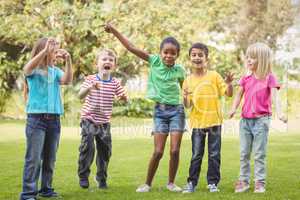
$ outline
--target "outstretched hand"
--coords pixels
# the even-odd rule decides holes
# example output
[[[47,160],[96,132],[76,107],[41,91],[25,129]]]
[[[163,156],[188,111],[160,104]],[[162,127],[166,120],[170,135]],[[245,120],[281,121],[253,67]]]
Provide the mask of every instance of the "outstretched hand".
[[[225,83],[227,84],[231,84],[234,79],[234,73],[228,72],[225,74]]]

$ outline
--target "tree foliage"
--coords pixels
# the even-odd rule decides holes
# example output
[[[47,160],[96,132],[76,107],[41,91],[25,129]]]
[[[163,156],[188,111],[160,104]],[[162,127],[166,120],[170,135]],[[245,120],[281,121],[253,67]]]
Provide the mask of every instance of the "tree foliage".
[[[243,48],[250,42],[263,39],[268,41],[274,46],[277,37],[290,25],[293,18],[293,9],[290,5],[288,0],[272,0],[268,1],[256,0],[224,0],[220,1],[214,0],[205,0],[201,1],[195,0],[184,1],[180,0],[115,0],[111,1],[71,0],[23,0],[13,0],[7,1],[1,0],[0,5],[0,100],[0,109],[5,105],[5,101],[14,87],[16,79],[22,74],[21,70],[25,62],[29,60],[31,47],[38,38],[46,36],[54,36],[60,39],[63,47],[71,53],[73,61],[75,82],[81,79],[83,75],[92,73],[95,69],[95,55],[98,48],[113,48],[119,56],[116,75],[122,78],[123,83],[140,72],[140,67],[146,64],[129,53],[122,47],[118,41],[109,34],[104,32],[102,25],[109,20],[136,45],[152,53],[158,53],[160,41],[165,37],[171,35],[178,39],[182,47],[179,62],[183,63],[188,67],[187,51],[192,42],[199,41],[214,45],[210,45],[210,62],[212,66],[222,73],[228,70],[236,69],[240,63],[238,48],[229,51],[223,50],[220,46],[230,43],[237,47]]]

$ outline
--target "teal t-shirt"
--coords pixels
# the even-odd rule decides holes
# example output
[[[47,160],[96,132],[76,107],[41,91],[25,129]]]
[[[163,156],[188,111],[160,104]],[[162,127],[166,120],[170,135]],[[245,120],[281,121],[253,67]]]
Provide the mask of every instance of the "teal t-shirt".
[[[180,81],[183,81],[185,77],[185,71],[181,64],[176,64],[171,67],[166,66],[159,55],[150,55],[149,58],[150,71],[148,81],[147,93],[146,97],[156,102],[165,104],[174,105],[179,105],[182,101],[180,89]]]
[[[60,80],[64,72],[60,69],[56,67],[52,67],[48,66],[48,74],[45,70],[37,69],[34,70],[31,75],[26,76],[27,81],[29,90],[27,103],[26,110],[27,113],[44,113],[63,114],[63,109],[60,91]]]

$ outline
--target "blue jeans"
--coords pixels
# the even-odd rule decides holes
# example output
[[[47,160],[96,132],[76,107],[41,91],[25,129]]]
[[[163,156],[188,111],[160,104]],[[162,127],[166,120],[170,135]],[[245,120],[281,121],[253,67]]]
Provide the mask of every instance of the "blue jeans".
[[[208,148],[208,160],[207,183],[212,184],[218,185],[220,178],[220,161],[221,157],[220,153],[221,149],[221,126],[213,126],[213,127],[198,129],[192,129],[192,158],[190,164],[188,182],[192,182],[193,186],[197,186],[202,162],[205,146],[206,133],[208,138],[207,144]]]
[[[26,151],[24,168],[23,175],[23,190],[20,195],[20,199],[23,200],[31,198],[36,198],[38,192],[38,185],[39,176],[41,175],[41,192],[53,191],[52,184],[52,180],[54,168],[56,157],[56,153],[58,148],[60,136],[60,120],[59,115],[43,114],[28,114],[26,126]]]
[[[154,111],[154,118],[153,116],[154,124],[153,133],[158,133],[169,134],[169,132],[179,132],[183,133],[185,130],[185,114],[183,105],[170,105],[157,103],[155,106]]]
[[[250,165],[251,151],[253,151],[254,157],[254,180],[259,182],[265,183],[266,173],[266,160],[265,162],[267,145],[270,120],[271,116],[265,116],[260,118],[248,119],[244,119],[246,118],[241,119],[240,124],[240,175],[239,179],[248,183],[250,182]]]

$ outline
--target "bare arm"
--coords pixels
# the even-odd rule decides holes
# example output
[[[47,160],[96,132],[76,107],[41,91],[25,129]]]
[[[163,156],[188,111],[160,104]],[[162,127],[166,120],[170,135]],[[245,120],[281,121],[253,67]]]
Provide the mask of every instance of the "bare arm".
[[[225,83],[227,84],[227,88],[225,92],[226,96],[231,97],[233,96],[233,89],[232,82],[234,78],[233,77],[234,74],[229,72],[229,73],[226,74],[225,79]]]
[[[273,88],[272,90],[273,102],[275,102],[275,104],[276,114],[279,119],[285,123],[287,122],[287,118],[284,115],[282,109],[280,97],[279,93],[277,88]]]
[[[85,88],[81,88],[78,94],[78,95],[80,99],[84,99],[94,87],[94,89],[99,89],[100,87],[99,83],[98,85],[97,82],[92,82],[89,87]]]
[[[59,56],[65,60],[65,72],[63,76],[61,78],[60,83],[63,84],[70,84],[72,82],[73,78],[72,63],[70,54],[65,50],[63,49],[59,49],[58,52]]]
[[[35,56],[24,66],[23,71],[25,75],[26,76],[32,74],[32,71],[44,60],[48,53],[54,51],[55,47],[55,40],[51,38],[47,40],[46,44],[44,49],[42,50]]]
[[[124,36],[114,27],[110,24],[109,23],[105,25],[105,31],[113,34],[122,44],[126,49],[140,58],[146,61],[148,61],[149,57],[149,53],[136,47]]]
[[[232,108],[229,114],[229,118],[232,118],[236,112],[237,109],[240,103],[244,93],[244,89],[241,87],[240,87],[237,93],[233,103]]]
[[[192,92],[189,92],[187,88],[183,89],[183,102],[185,107],[187,108],[191,108],[193,105],[191,96],[192,94]]]

